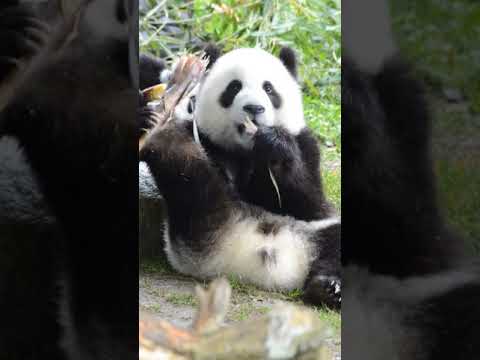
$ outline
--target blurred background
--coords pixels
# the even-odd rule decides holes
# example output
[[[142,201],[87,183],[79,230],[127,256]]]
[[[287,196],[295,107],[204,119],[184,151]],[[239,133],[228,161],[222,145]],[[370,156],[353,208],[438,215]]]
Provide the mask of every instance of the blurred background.
[[[433,117],[433,152],[438,179],[440,201],[451,224],[468,238],[468,245],[471,251],[480,255],[480,41],[480,2],[475,0],[426,0],[422,1],[405,0],[391,2],[394,28],[400,48],[405,56],[414,64],[418,76],[425,84]]]

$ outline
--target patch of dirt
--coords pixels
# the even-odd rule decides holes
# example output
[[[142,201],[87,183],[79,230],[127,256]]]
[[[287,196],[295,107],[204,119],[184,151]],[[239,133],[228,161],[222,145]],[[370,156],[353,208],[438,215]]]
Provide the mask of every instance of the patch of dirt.
[[[167,300],[169,294],[181,294],[194,296],[194,283],[190,280],[146,274],[141,274],[139,278],[139,299],[140,309],[153,316],[159,318],[166,320],[178,326],[187,328],[192,323],[195,312],[195,308],[190,305],[180,305]]]

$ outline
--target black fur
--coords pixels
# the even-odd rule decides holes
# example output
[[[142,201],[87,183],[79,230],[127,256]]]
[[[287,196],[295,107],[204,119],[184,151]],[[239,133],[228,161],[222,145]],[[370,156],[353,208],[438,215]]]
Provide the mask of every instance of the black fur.
[[[51,227],[28,224],[11,224],[7,226],[4,222],[0,227],[0,313],[2,320],[0,327],[0,352],[3,359],[20,360],[38,360],[46,358],[56,360],[65,360],[65,354],[59,349],[57,345],[63,331],[57,321],[58,315],[58,305],[57,301],[60,297],[60,288],[53,279],[57,279],[62,264],[59,260],[59,255],[63,254],[62,244],[59,240],[58,234]]]
[[[139,67],[140,71],[139,82],[140,80],[140,89],[145,89],[152,86],[156,85],[160,83],[160,76],[162,71],[166,69],[166,63],[162,60],[147,54],[141,54]]]
[[[0,81],[4,81],[11,72],[16,69],[17,60],[22,58],[27,59],[36,54],[38,49],[44,44],[45,36],[48,31],[48,26],[40,22],[32,11],[27,6],[14,6],[16,2],[11,0],[10,5],[4,4],[0,5],[0,22],[1,26],[0,39],[0,73]],[[20,37],[23,41],[17,41]]]
[[[283,47],[280,52],[279,57],[282,62],[290,73],[296,80],[297,77],[297,61],[295,53],[291,48],[287,47]]]
[[[425,300],[418,306],[417,311],[405,320],[406,324],[423,330],[420,342],[425,348],[429,354],[426,359],[439,360],[446,360],[454,358],[465,360],[477,360],[480,355],[480,343],[477,339],[480,329],[480,309],[478,305],[480,300],[480,270],[477,266],[477,281],[464,284],[445,293]]]
[[[434,180],[430,156],[430,126],[428,113],[421,87],[412,79],[409,67],[393,59],[378,75],[372,76],[361,73],[345,58],[342,67],[342,160],[343,173],[342,194],[345,199],[343,217],[346,224],[342,245],[342,262],[346,265],[353,263],[367,266],[374,272],[399,276],[417,275],[440,270],[448,267],[461,247],[460,240],[451,234],[446,227],[437,205]]]
[[[342,186],[344,235],[342,239],[342,264],[356,265],[369,270],[370,282],[368,288],[373,294],[363,294],[368,299],[363,305],[360,299],[345,299],[346,303],[355,302],[359,313],[346,313],[353,317],[343,320],[349,322],[372,318],[384,320],[392,329],[401,328],[398,332],[371,335],[381,338],[371,349],[372,354],[381,354],[385,345],[388,354],[394,353],[401,359],[447,360],[453,358],[472,360],[479,358],[480,350],[477,339],[480,328],[480,274],[478,263],[465,265],[463,240],[449,230],[437,204],[430,149],[430,120],[423,90],[412,74],[409,66],[395,58],[388,61],[378,74],[368,75],[359,70],[347,57],[342,62]],[[365,281],[366,273],[361,273],[358,280],[353,274],[346,281],[347,294],[356,281]],[[346,339],[344,348],[350,354],[349,346],[358,350],[355,339]],[[391,313],[381,311],[373,317],[368,312],[376,312],[377,308],[391,309]],[[384,275],[382,282],[375,278],[378,274]],[[388,278],[388,289],[381,284]],[[409,281],[417,281],[416,286],[410,285]],[[391,339],[392,334],[400,338]],[[367,328],[375,330],[376,325]],[[443,283],[439,278],[442,272]],[[369,355],[359,354],[363,358]]]
[[[103,358],[138,359],[138,291],[137,223],[138,203],[136,190],[138,185],[136,152],[138,148],[136,123],[137,91],[132,86],[128,63],[128,39],[93,46],[81,29],[79,36],[57,56],[51,58],[30,75],[1,114],[2,126],[0,136],[7,135],[16,137],[22,146],[48,203],[56,219],[56,226],[46,234],[27,224],[0,224],[0,253],[0,306],[1,329],[0,340],[0,355],[9,359],[64,359],[64,354],[58,349],[59,336],[62,332],[58,325],[60,278],[64,277],[70,290],[67,295],[73,327],[85,358]],[[0,22],[1,34],[8,23],[2,13]],[[24,24],[17,23],[20,36],[25,32]],[[16,41],[22,43],[25,39],[17,36]],[[15,51],[11,56],[19,56]]]
[[[242,89],[242,85],[241,81],[237,80],[232,80],[226,87],[225,89],[220,96],[219,101],[220,105],[225,108],[227,108],[231,106],[236,96],[241,90]]]
[[[117,0],[116,5],[116,16],[119,22],[122,23],[126,23],[128,19],[128,17],[127,8],[126,8],[123,0]]]
[[[207,136],[200,134],[202,143],[212,161],[221,169],[225,178],[238,193],[238,197],[244,201],[261,207],[271,212],[282,215],[289,215],[301,220],[309,221],[323,219],[329,216],[334,212],[333,208],[326,199],[323,191],[320,167],[320,155],[317,141],[311,131],[307,127],[297,136],[293,136],[280,127],[261,127],[256,137],[253,151],[223,149],[209,141]],[[267,168],[270,168],[278,184],[281,196],[282,208],[280,206],[276,192]]]
[[[320,238],[315,241],[319,246],[318,251],[318,255],[313,263],[310,271],[305,283],[304,289],[303,300],[308,303],[315,304],[322,304],[332,308],[339,309],[341,304],[341,289],[342,283],[340,270],[341,266],[340,262],[341,256],[340,246],[341,240],[341,224],[335,224],[325,229],[316,235]]]
[[[169,215],[169,230],[171,234],[179,234],[193,252],[201,254],[210,248],[203,235],[220,228],[226,221],[233,210],[232,200],[220,174],[201,147],[193,141],[191,127],[184,125],[176,125],[171,122],[163,129],[156,128],[140,154],[140,159],[148,164],[153,176],[160,191],[164,195]],[[172,241],[176,240],[177,236],[171,236]]]
[[[204,52],[205,54],[208,59],[207,71],[209,69],[210,69],[221,55],[221,49],[216,45],[212,43],[205,45]]]
[[[333,208],[326,199],[323,190],[320,167],[320,154],[317,140],[309,128],[304,128],[296,137],[279,127],[260,127],[256,137],[252,156],[253,164],[253,172],[247,184],[241,187],[245,197],[248,201],[279,214],[292,216],[297,219],[309,221],[326,218],[333,213]],[[281,209],[268,172],[268,167],[272,171],[280,191],[282,203]]]

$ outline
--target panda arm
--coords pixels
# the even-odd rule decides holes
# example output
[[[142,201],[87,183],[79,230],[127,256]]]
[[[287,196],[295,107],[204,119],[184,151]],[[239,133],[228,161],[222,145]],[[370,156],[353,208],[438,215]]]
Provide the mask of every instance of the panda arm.
[[[37,53],[37,51],[44,41],[48,26],[36,19],[33,12],[28,7],[15,5],[14,1],[7,2],[4,5],[3,1],[0,8],[0,82],[4,81],[17,67],[19,61],[28,59]]]
[[[163,122],[161,115],[152,107],[148,105],[144,97],[140,91],[138,97],[137,120],[137,133],[139,138],[154,127],[157,123]]]
[[[349,200],[345,205],[345,214],[355,214],[347,220],[354,225],[345,227],[347,233],[342,241],[342,259],[345,264],[367,264],[373,271],[403,276],[437,271],[449,266],[462,251],[463,241],[449,230],[438,206],[430,146],[430,116],[421,84],[413,76],[411,67],[398,58],[391,59],[374,76],[362,73],[350,59],[346,58],[342,66],[342,107],[343,169],[350,174],[342,179],[342,192]],[[360,243],[351,236],[369,239]]]
[[[190,248],[200,250],[208,248],[205,235],[221,228],[230,216],[231,202],[225,182],[202,148],[192,140],[191,131],[187,130],[188,124],[177,124],[170,122],[162,128],[157,126],[148,137],[140,153],[140,160],[146,162],[151,172],[159,190],[165,199],[169,216],[169,227],[171,232],[181,236]]]
[[[269,206],[276,206],[278,212],[303,220],[313,220],[327,217],[331,212],[331,206],[326,200],[323,193],[319,164],[320,160],[320,154],[317,141],[309,129],[305,128],[296,136],[289,133],[281,127],[262,127],[256,137],[254,148],[255,169],[249,188],[257,196],[263,196],[260,194],[274,194],[268,197],[274,200]],[[279,188],[282,205],[280,210],[268,169],[270,169]]]

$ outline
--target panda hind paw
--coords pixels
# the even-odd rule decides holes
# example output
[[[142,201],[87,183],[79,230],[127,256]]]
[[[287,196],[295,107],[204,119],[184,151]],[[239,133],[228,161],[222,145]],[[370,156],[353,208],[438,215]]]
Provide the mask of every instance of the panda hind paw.
[[[317,306],[325,306],[331,309],[339,310],[341,306],[341,278],[335,276],[318,275],[309,280],[304,289],[303,299],[305,303]]]

